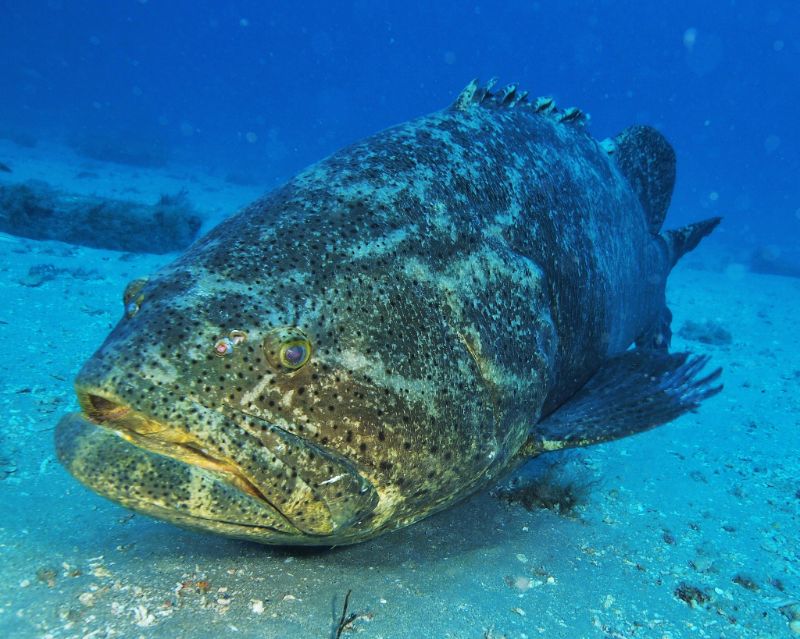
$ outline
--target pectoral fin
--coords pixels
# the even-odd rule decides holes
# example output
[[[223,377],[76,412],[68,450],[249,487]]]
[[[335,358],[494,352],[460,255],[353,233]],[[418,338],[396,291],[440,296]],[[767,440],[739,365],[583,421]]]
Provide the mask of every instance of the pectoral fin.
[[[688,353],[673,353],[633,350],[612,359],[603,366],[576,395],[535,426],[521,453],[533,456],[544,452],[608,441],[645,431],[668,422],[698,407],[703,400],[716,394],[723,388],[714,384],[722,372],[719,368],[704,376],[700,376],[709,356],[692,356]]]

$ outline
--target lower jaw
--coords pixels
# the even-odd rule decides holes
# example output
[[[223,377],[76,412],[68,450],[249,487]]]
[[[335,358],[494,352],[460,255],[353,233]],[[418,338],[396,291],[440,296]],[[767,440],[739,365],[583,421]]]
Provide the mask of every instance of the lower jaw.
[[[73,439],[84,444],[77,454],[75,444],[64,443],[63,450],[73,450],[72,456],[59,452],[62,462],[76,478],[93,490],[128,507],[178,524],[211,529],[210,521],[222,522],[227,526],[257,526],[256,534],[246,536],[266,543],[326,546],[358,542],[378,534],[370,517],[380,501],[379,493],[371,481],[346,457],[253,415],[208,409],[191,399],[173,396],[168,390],[158,389],[148,397],[154,404],[170,404],[177,413],[183,410],[203,413],[198,417],[206,431],[236,433],[241,442],[228,437],[226,442],[209,450],[201,440],[184,430],[172,427],[131,408],[122,397],[138,395],[136,388],[124,386],[109,390],[104,384],[75,383],[83,413],[64,418],[71,428],[59,426],[56,438],[59,443],[70,439],[58,433],[74,432]],[[208,494],[203,507],[196,498],[191,508],[174,506],[180,497],[171,493],[168,499],[129,493],[140,485],[121,490],[117,484],[132,485],[131,480],[114,479],[112,458],[121,459],[139,472],[149,468],[149,477],[164,474],[172,479],[160,481],[160,485],[191,484],[196,493],[198,484]],[[293,462],[278,451],[312,450],[314,461],[293,484],[286,481]],[[238,507],[243,499],[247,507],[231,514],[217,496],[209,500],[208,495],[223,493],[225,499]],[[234,533],[223,531],[215,523],[213,532],[242,536],[239,530]],[[240,463],[246,467],[257,466],[252,473],[242,473]],[[97,470],[86,471],[89,459]],[[252,445],[255,452],[246,452],[245,443]],[[104,456],[95,454],[96,448],[104,448]],[[254,465],[251,454],[261,455]]]
[[[79,481],[97,493],[135,511],[185,527],[271,544],[302,545],[330,545],[337,541],[307,536],[293,526],[280,512],[248,490],[243,490],[237,476],[207,460],[202,466],[141,447],[129,437],[122,436],[92,422],[79,412],[63,417],[55,431],[56,450],[60,462]]]
[[[246,477],[232,460],[221,458],[208,451],[201,441],[184,430],[173,428],[166,424],[152,419],[112,397],[98,394],[89,389],[78,387],[77,392],[80,405],[84,410],[83,415],[89,423],[109,429],[130,443],[148,451],[191,465],[222,474],[238,489],[273,506],[255,484]]]
[[[238,468],[232,461],[215,458],[204,448],[198,443],[176,435],[172,436],[166,431],[162,432],[160,437],[145,436],[125,428],[114,431],[118,436],[137,447],[175,460],[191,466],[202,468],[225,477],[226,481],[244,493],[263,501],[274,508],[260,491]]]

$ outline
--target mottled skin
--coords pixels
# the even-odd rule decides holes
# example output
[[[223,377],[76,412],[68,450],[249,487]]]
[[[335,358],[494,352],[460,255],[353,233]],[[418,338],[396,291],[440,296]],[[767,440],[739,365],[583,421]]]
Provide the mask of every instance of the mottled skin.
[[[135,510],[190,527],[275,544],[333,545],[360,541],[416,521],[454,503],[510,469],[540,419],[574,394],[608,357],[650,332],[664,307],[664,286],[670,265],[663,241],[651,232],[641,202],[606,151],[586,131],[574,113],[501,103],[505,94],[484,94],[472,84],[452,108],[402,124],[341,150],[223,223],[147,282],[135,282],[126,294],[127,313],[81,372],[76,384],[83,412],[63,419],[56,434],[59,457],[75,476],[96,491]],[[278,361],[281,343],[305,336],[313,349],[309,362],[295,371]],[[246,340],[223,357],[214,353],[215,344],[233,331],[246,332]]]

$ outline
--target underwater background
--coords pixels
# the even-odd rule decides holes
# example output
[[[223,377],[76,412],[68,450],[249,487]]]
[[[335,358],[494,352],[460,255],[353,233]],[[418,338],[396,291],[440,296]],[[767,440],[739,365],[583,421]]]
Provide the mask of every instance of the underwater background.
[[[743,1],[673,2],[249,2],[0,0],[0,188],[0,334],[6,355],[0,362],[0,637],[439,637],[468,638],[581,637],[788,637],[800,635],[800,420],[800,248],[800,3]],[[662,130],[678,154],[678,179],[666,227],[722,214],[724,224],[673,272],[667,290],[675,334],[673,349],[707,353],[724,369],[724,392],[670,425],[630,439],[534,461],[520,473],[534,487],[520,500],[500,486],[415,526],[358,546],[315,552],[271,548],[189,532],[127,512],[80,487],[55,461],[51,432],[62,414],[77,409],[70,382],[122,313],[121,295],[126,283],[170,261],[179,247],[306,166],[363,136],[449,105],[470,79],[493,77],[590,113],[590,132],[600,140],[639,122]],[[87,218],[65,242],[53,240],[64,228],[20,229],[8,222],[22,186],[51,203],[104,197],[163,207],[175,242],[155,253],[149,237],[128,237]],[[349,624],[340,627],[347,592]]]

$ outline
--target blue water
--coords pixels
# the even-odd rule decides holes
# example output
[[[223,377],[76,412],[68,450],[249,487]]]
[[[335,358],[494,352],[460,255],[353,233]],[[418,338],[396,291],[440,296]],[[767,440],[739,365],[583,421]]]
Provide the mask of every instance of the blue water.
[[[789,244],[800,235],[800,124],[795,114],[800,98],[800,5],[795,2],[726,1],[690,2],[453,2],[231,2],[83,1],[5,2],[0,23],[0,128],[71,139],[95,136],[152,141],[173,161],[191,160],[273,186],[304,166],[354,140],[401,121],[446,106],[470,78],[498,76],[504,82],[516,82],[534,94],[554,95],[561,104],[578,106],[592,115],[595,136],[608,136],[635,122],[657,125],[675,145],[679,160],[679,180],[672,211],[676,224],[710,212],[726,215],[728,236],[755,236],[757,240]]]
[[[351,611],[359,614],[341,637],[566,638],[790,637],[800,635],[800,464],[800,339],[796,329],[800,291],[800,3],[792,1],[561,2],[499,1],[221,2],[177,0],[0,0],[0,161],[13,171],[0,173],[0,183],[34,177],[60,188],[145,200],[184,188],[208,224],[340,147],[396,123],[446,107],[472,77],[499,79],[590,113],[590,132],[600,140],[636,123],[654,124],[672,142],[678,157],[678,179],[667,227],[722,214],[724,224],[673,273],[668,291],[677,348],[708,354],[725,369],[725,390],[695,413],[654,432],[553,459],[560,474],[586,488],[574,513],[513,507],[485,492],[441,515],[373,542],[325,553],[298,553],[192,533],[130,513],[84,490],[56,464],[51,432],[60,415],[76,408],[70,380],[119,318],[124,284],[167,263],[173,256],[133,255],[0,235],[0,340],[6,351],[0,369],[0,637],[333,637],[345,593],[352,589]],[[699,588],[707,601],[681,599],[681,584]],[[749,260],[753,250],[766,250],[766,275]],[[698,337],[693,321],[711,327]],[[722,329],[730,340],[708,341]]]

